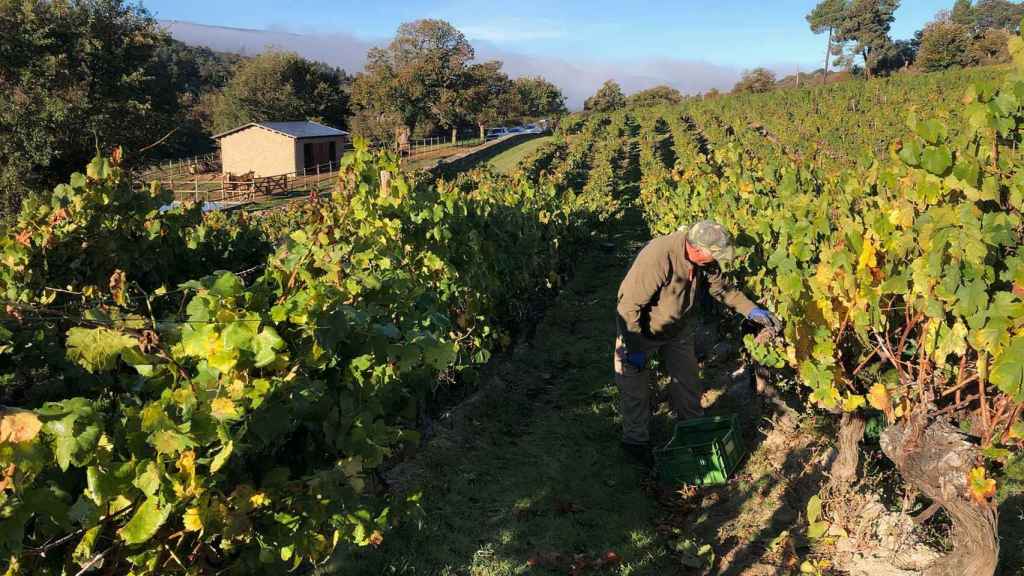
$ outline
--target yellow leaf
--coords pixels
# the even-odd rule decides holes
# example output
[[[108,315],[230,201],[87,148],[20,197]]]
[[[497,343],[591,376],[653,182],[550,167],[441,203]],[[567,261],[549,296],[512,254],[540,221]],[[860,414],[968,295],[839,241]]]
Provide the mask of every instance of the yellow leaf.
[[[237,418],[239,415],[236,405],[230,398],[224,397],[217,397],[211,403],[211,415],[218,420],[227,420]]]
[[[21,443],[35,440],[43,424],[36,415],[31,411],[12,408],[8,408],[0,411],[0,443]]]
[[[194,532],[203,530],[203,525],[200,510],[196,507],[190,507],[185,512],[183,516],[184,530]]]
[[[972,500],[979,504],[986,504],[989,498],[993,497],[996,492],[996,483],[994,479],[987,478],[985,467],[975,467],[969,473],[969,486],[970,496]]]
[[[877,264],[876,249],[873,242],[870,238],[865,238],[864,244],[858,260],[858,271],[866,269],[876,268]]]
[[[269,503],[270,501],[269,497],[263,492],[256,492],[249,498],[250,502],[254,508],[258,508],[263,506]]]
[[[196,453],[192,450],[188,450],[181,453],[177,462],[177,467],[183,483],[175,482],[175,491],[180,492],[179,497],[199,495],[203,490],[201,486],[198,484],[196,474]]]
[[[891,399],[887,390],[883,383],[875,383],[871,387],[867,396],[868,403],[874,408],[889,413],[891,409]]]
[[[865,405],[865,397],[862,395],[854,395],[847,393],[843,400],[843,404],[842,407],[844,412],[853,412]]]
[[[245,382],[240,379],[236,379],[226,387],[228,394],[232,400],[239,400],[245,395]]]
[[[195,465],[196,455],[193,450],[188,450],[181,453],[177,462],[177,467],[180,473],[184,474],[191,477],[195,477]]]

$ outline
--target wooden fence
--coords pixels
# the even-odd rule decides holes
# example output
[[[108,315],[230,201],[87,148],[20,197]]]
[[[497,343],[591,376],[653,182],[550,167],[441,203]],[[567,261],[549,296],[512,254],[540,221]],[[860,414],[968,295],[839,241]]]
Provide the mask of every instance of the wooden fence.
[[[257,177],[251,172],[243,174],[226,174],[213,178],[209,176],[195,175],[190,179],[183,178],[158,181],[161,186],[173,190],[175,201],[216,202],[245,202],[289,195],[300,192],[321,193],[329,189],[336,180],[339,163],[333,161],[304,169],[298,172],[261,177]]]

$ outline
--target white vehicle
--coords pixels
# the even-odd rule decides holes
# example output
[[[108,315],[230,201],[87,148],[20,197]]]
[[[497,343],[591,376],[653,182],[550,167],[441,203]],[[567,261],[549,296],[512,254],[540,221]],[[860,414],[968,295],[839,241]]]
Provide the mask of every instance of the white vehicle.
[[[489,128],[486,133],[486,139],[490,139],[499,138],[510,134],[509,128],[504,127]]]
[[[523,127],[525,132],[532,134],[539,134],[544,130],[537,124],[528,124]]]

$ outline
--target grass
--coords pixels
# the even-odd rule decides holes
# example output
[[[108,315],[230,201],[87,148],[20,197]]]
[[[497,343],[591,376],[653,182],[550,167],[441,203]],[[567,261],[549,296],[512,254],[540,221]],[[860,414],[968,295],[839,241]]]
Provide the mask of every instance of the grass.
[[[545,136],[528,140],[501,153],[496,156],[489,161],[491,168],[500,173],[507,173],[513,170],[521,160],[535,151],[541,146],[552,139],[554,136]]]

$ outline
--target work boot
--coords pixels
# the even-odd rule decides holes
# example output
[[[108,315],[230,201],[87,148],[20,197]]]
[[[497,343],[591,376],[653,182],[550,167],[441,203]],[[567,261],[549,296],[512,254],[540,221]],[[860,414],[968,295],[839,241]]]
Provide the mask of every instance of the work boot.
[[[651,469],[654,463],[651,449],[649,443],[633,443],[622,441],[621,446],[627,458],[636,464],[646,469]]]

